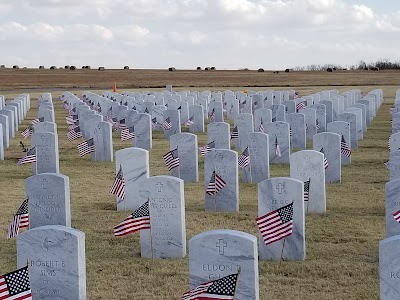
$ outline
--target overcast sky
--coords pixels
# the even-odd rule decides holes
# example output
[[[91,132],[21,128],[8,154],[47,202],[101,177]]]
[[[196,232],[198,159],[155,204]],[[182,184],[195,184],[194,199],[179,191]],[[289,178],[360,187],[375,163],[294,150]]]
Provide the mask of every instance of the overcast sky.
[[[361,59],[367,62],[385,59],[400,61],[400,0],[0,0],[0,64],[34,67],[55,65],[60,66],[68,65],[117,68],[128,65],[132,68],[163,68],[172,67],[190,69],[198,67],[214,66],[218,69],[260,68],[281,69],[312,64],[335,64],[348,65],[355,64]]]

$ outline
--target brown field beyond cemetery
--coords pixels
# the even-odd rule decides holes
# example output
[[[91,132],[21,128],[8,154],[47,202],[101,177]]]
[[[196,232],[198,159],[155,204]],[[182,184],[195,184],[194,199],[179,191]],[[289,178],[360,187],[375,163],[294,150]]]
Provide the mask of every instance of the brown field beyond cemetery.
[[[258,73],[254,71],[180,71],[172,72],[152,70],[107,70],[103,72],[95,70],[64,70],[0,69],[0,93],[9,99],[23,92],[31,94],[32,108],[20,127],[20,131],[26,128],[37,113],[35,101],[41,92],[52,91],[55,100],[64,90],[72,90],[79,95],[82,90],[110,90],[115,80],[119,89],[159,89],[170,83],[182,90],[225,89],[277,89],[294,88],[304,95],[330,88],[338,88],[341,92],[355,88],[360,89],[364,94],[376,88],[383,88],[385,100],[372,124],[352,156],[352,165],[342,167],[342,184],[327,184],[327,213],[322,215],[306,215],[306,238],[307,256],[305,262],[259,262],[260,286],[260,299],[306,299],[310,300],[331,299],[379,299],[378,241],[385,238],[384,184],[389,180],[388,172],[383,165],[389,154],[387,143],[391,131],[389,109],[393,102],[395,91],[400,85],[400,72],[391,71],[379,72],[357,71],[326,72]],[[115,163],[95,163],[86,158],[79,158],[76,148],[77,142],[69,143],[66,137],[65,113],[54,99],[56,119],[58,126],[61,173],[70,177],[72,219],[72,226],[86,233],[87,292],[89,299],[180,299],[181,294],[189,288],[188,257],[177,260],[152,260],[140,258],[139,234],[116,238],[112,233],[112,228],[131,212],[115,212],[115,198],[108,193],[115,174]],[[203,160],[200,156],[199,161],[200,183],[185,185],[186,217],[187,240],[203,231],[223,228],[240,230],[258,236],[255,220],[257,213],[257,185],[240,183],[240,213],[204,213],[203,187],[204,183]],[[16,266],[16,251],[15,240],[6,240],[6,231],[9,222],[24,198],[24,179],[31,175],[30,166],[16,166],[16,161],[24,155],[19,146],[22,137],[18,133],[5,153],[6,160],[0,162],[0,196],[2,207],[0,215],[0,274],[14,270]],[[153,134],[153,148],[150,152],[150,175],[167,175],[167,170],[161,158],[169,145],[158,132]],[[271,165],[271,176],[289,176],[289,165]],[[130,146],[130,142],[123,142],[114,134],[114,151]],[[199,146],[206,142],[206,133],[198,134]]]

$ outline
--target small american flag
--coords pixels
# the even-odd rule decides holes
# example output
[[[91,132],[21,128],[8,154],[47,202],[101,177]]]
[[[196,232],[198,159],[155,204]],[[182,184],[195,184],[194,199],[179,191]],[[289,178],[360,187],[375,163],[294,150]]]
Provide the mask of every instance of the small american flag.
[[[389,138],[388,145],[388,149],[390,152],[391,148],[390,143],[390,139]]]
[[[93,138],[90,139],[85,141],[77,145],[77,148],[80,156],[82,157],[87,154],[96,151]]]
[[[78,119],[78,115],[70,115],[66,116],[66,121],[67,125],[71,125],[75,123]]]
[[[150,114],[149,113],[149,111],[147,107],[146,107],[144,111],[144,113]]]
[[[163,156],[164,161],[167,166],[169,171],[179,166],[179,159],[178,152],[178,148],[177,148],[168,152],[164,155]]]
[[[289,131],[289,135],[291,139],[292,137],[292,130],[290,126]]]
[[[127,100],[124,104],[124,106],[128,106],[128,102]]]
[[[9,223],[7,238],[12,238],[18,235],[20,227],[21,228],[28,228],[29,226],[29,222],[28,203],[29,199],[25,199],[22,203],[21,205],[14,216],[13,219],[10,224]],[[1,288],[0,290],[0,298],[1,296]]]
[[[385,163],[384,161],[384,166],[387,167],[385,168],[390,170],[390,161],[386,161]]]
[[[319,124],[318,117],[316,120],[316,130],[319,130],[320,129],[320,125]]]
[[[210,121],[215,121],[216,117],[215,109],[214,107],[210,113],[210,117],[209,115]]]
[[[25,139],[27,138],[33,134],[33,128],[31,125],[29,126],[24,130],[21,133],[21,134]]]
[[[26,152],[25,156],[18,161],[17,165],[20,165],[29,163],[36,162],[37,157],[36,154],[36,147],[34,146]]]
[[[189,126],[194,124],[194,115],[190,117],[184,124],[184,125]]]
[[[66,110],[70,109],[69,108],[69,105],[67,101],[65,100],[62,105],[62,108]]]
[[[247,100],[245,100],[241,103],[239,103],[239,109],[243,109],[245,105],[247,102]]]
[[[276,210],[275,210],[257,218],[256,221],[262,236],[266,245],[273,243],[287,237],[291,235],[293,230],[293,202]]]
[[[32,126],[33,125],[37,124],[41,122],[44,122],[44,117],[39,117],[41,118],[37,118],[31,121]]]
[[[30,283],[28,270],[28,266],[27,266],[12,272],[0,276],[0,300],[32,300],[32,297]]]
[[[272,122],[276,122],[276,116],[272,118]]]
[[[168,130],[172,128],[172,124],[170,120],[170,117],[167,117],[161,125],[162,126],[164,130]]]
[[[400,223],[400,210],[396,212],[393,214],[394,219],[399,223]]]
[[[328,167],[328,162],[325,156],[324,150],[322,147],[320,151],[324,156],[324,160],[323,165],[324,163],[324,169],[327,169]]]
[[[75,127],[69,131],[67,133],[67,137],[70,142],[81,137],[82,137],[82,133],[80,128],[81,127],[77,126]]]
[[[211,196],[217,194],[226,184],[226,183],[222,177],[217,174],[215,170],[214,170],[212,174],[211,178],[206,190],[206,193]]]
[[[264,129],[262,117],[260,121],[259,132],[264,133],[265,133],[265,129]]]
[[[123,175],[122,165],[120,165],[120,168],[115,178],[112,186],[110,190],[110,193],[116,196],[121,199],[124,199],[125,197],[125,181]]]
[[[310,178],[309,180],[304,182],[304,201],[309,201],[309,194],[310,182]]]
[[[201,284],[193,289],[186,292],[182,295],[181,300],[233,300],[235,296],[236,292],[236,288],[239,274],[237,273],[235,274],[229,275],[216,280]]]
[[[238,128],[239,127],[235,126],[232,131],[231,134],[231,139],[239,138],[239,133]]]
[[[77,120],[74,124],[68,125],[67,129],[70,131],[71,130],[79,126],[79,120]]]
[[[300,110],[305,108],[306,107],[304,103],[305,102],[299,102],[296,106],[296,110],[297,112],[300,111]]]
[[[120,120],[119,121],[116,126],[117,126],[117,131],[121,131],[127,128],[126,123],[126,119],[124,118]]]
[[[211,151],[211,149],[215,148],[215,141],[213,141],[203,146],[199,147],[199,150],[202,156],[203,156],[207,153]]]
[[[151,123],[152,127],[153,128],[157,127],[158,123],[156,117],[152,118],[152,125]]]
[[[121,141],[124,141],[135,138],[134,126],[127,128],[122,130],[121,133]]]
[[[250,159],[248,147],[246,147],[246,148],[239,157],[238,159],[238,163],[239,167],[243,168],[247,167],[250,163]]]
[[[281,153],[280,146],[278,142],[277,136],[275,136],[275,155],[279,157],[281,157]]]
[[[121,236],[129,234],[144,229],[150,229],[150,220],[149,205],[149,201],[147,201],[123,221],[114,227],[114,236]]]
[[[73,108],[69,110],[69,115],[74,115],[76,112],[76,108]]]
[[[100,103],[98,103],[96,107],[96,111],[100,113],[102,111]]]
[[[351,155],[351,149],[345,140],[343,135],[342,134],[341,143],[341,154],[346,157],[350,157]]]
[[[112,124],[113,123],[112,120],[112,107],[109,107],[111,108],[107,111],[106,116],[106,121]]]

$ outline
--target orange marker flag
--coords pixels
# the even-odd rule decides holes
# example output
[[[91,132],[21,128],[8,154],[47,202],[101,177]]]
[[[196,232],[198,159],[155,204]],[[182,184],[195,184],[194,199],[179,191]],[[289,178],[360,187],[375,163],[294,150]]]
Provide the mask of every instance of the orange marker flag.
[[[113,92],[116,92],[117,90],[116,86],[116,82],[114,82],[113,87]]]

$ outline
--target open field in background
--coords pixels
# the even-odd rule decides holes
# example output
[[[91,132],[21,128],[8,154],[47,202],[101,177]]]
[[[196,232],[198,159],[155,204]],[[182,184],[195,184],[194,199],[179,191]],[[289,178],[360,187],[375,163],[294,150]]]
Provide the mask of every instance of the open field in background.
[[[261,84],[282,89],[287,86],[296,89],[303,95],[329,88],[337,88],[342,92],[356,87],[362,90],[364,94],[376,88],[383,88],[385,100],[372,124],[352,156],[352,165],[342,167],[342,184],[327,184],[327,213],[322,215],[306,215],[306,238],[307,256],[305,262],[271,262],[259,261],[260,299],[355,299],[379,299],[378,241],[385,238],[384,184],[389,180],[388,170],[382,165],[389,155],[387,143],[391,130],[389,108],[393,102],[395,91],[400,85],[400,73],[392,72],[288,73],[275,74],[233,71],[200,72],[186,78],[184,70],[174,72],[143,70],[143,74],[155,75],[134,78],[136,70],[105,71],[89,70],[82,71],[52,70],[0,70],[0,93],[9,99],[20,93],[35,91],[31,93],[32,108],[18,131],[25,129],[36,116],[35,100],[39,94],[54,88],[75,87],[78,95],[92,85],[94,89],[111,89],[113,80],[120,87],[132,83],[132,88],[147,87],[162,87],[169,83],[181,86],[180,90],[223,89],[231,82],[232,90],[249,88],[253,76],[253,87]],[[117,238],[113,236],[112,228],[131,212],[116,212],[115,199],[109,192],[115,173],[115,163],[95,163],[86,158],[79,158],[76,148],[77,142],[69,143],[66,136],[65,114],[58,101],[54,100],[59,138],[60,172],[70,177],[72,226],[86,233],[87,292],[89,299],[180,299],[181,294],[189,288],[188,258],[177,260],[152,260],[140,258],[139,233]],[[240,213],[204,213],[203,192],[204,183],[203,160],[200,156],[199,161],[200,183],[185,185],[186,217],[187,240],[203,231],[223,228],[240,230],[259,236],[255,220],[257,216],[257,184],[240,184]],[[17,161],[23,154],[18,144],[22,138],[18,133],[5,153],[6,161],[0,161],[0,196],[2,209],[0,215],[0,274],[16,269],[16,251],[15,240],[6,240],[7,225],[24,198],[24,179],[31,175],[30,166],[16,166]],[[153,148],[150,152],[150,175],[167,175],[168,171],[161,158],[169,146],[160,133],[153,133]],[[271,176],[289,176],[289,165],[271,165]],[[131,146],[130,142],[121,142],[114,133],[114,151]],[[199,146],[206,142],[206,133],[198,135]],[[53,99],[60,95],[62,91],[53,91]],[[196,78],[204,74],[204,78],[196,84]]]

